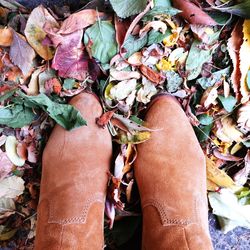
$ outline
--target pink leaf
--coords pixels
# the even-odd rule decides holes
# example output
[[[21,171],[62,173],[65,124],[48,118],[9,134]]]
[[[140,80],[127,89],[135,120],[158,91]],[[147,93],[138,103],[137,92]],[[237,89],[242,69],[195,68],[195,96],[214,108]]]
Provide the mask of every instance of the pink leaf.
[[[88,68],[89,70],[87,53],[84,51],[84,47],[82,43],[83,29],[78,31],[64,37],[64,39],[61,44],[57,48],[55,56],[53,60],[52,67],[53,68],[58,71],[59,76],[66,78],[73,78],[81,81],[85,79],[88,75]]]

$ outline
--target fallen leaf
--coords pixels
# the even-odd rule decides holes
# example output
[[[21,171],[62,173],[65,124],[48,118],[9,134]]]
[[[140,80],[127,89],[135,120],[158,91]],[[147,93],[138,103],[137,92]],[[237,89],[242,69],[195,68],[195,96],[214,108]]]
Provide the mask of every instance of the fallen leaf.
[[[9,159],[6,153],[4,152],[0,149],[0,180],[4,179],[12,170],[13,168],[13,164]]]
[[[54,49],[51,47],[47,45],[43,45],[42,43],[46,36],[46,32],[44,30],[44,24],[49,23],[51,27],[54,27],[59,28],[59,26],[56,20],[50,14],[42,5],[41,5],[32,10],[32,11],[28,19],[25,30],[25,35],[29,43],[32,47],[43,59],[48,60],[52,59],[54,55]]]
[[[91,52],[94,58],[98,59],[102,64],[109,63],[110,59],[116,54],[118,50],[115,35],[115,31],[114,27],[111,22],[107,21],[98,21],[93,25],[86,30],[84,34],[84,42],[86,47],[90,40],[92,43],[90,50],[91,48]]]
[[[0,46],[2,46],[6,47],[11,46],[13,40],[13,36],[12,31],[10,28],[4,28],[0,29]]]
[[[239,108],[238,113],[238,117],[237,122],[242,129],[246,131],[250,131],[250,101],[248,101],[248,102],[244,104]]]
[[[114,21],[115,27],[116,41],[119,47],[120,48],[124,41],[125,36],[128,29],[131,23],[132,22],[128,19],[122,19],[118,17],[115,14],[115,18]]]
[[[0,226],[0,241],[6,241],[10,239],[16,234],[17,230],[18,229],[13,229],[9,231],[6,231],[5,233],[5,226],[1,225]]]
[[[58,75],[65,78],[73,78],[81,81],[86,79],[88,75],[89,64],[88,63],[88,58],[82,43],[83,32],[84,31],[80,30],[68,35],[65,38],[64,42],[59,45],[56,51],[52,64],[52,68],[58,71]]]
[[[0,198],[0,219],[2,219],[8,217],[13,214],[15,213],[15,209],[16,209],[14,200],[10,198],[6,198],[2,197],[4,198]]]
[[[163,34],[165,34],[167,29],[167,25],[164,22],[160,21],[152,21],[148,23],[140,30],[140,33],[139,31],[140,36],[145,33],[147,33],[152,29],[156,31],[159,31]]]
[[[85,9],[71,15],[63,22],[61,27],[58,32],[60,34],[69,34],[74,32],[78,30],[81,30],[95,23],[98,19],[99,18],[103,16],[104,14],[93,9]]]
[[[240,67],[241,75],[240,86],[240,90],[242,97],[241,102],[243,103],[249,100],[250,89],[248,88],[246,80],[248,71],[250,67],[250,57],[248,56],[250,53],[250,18],[249,20],[245,20],[243,24],[243,44],[241,45],[240,52]]]
[[[137,14],[144,10],[146,8],[147,2],[146,0],[136,0],[138,1],[131,0],[127,0],[125,5],[123,0],[110,0],[110,2],[114,10],[119,17],[124,18]]]
[[[213,182],[211,180],[207,179],[206,181],[207,185],[207,190],[210,191],[218,191],[220,189],[218,185],[217,185]]]
[[[30,81],[28,85],[28,88],[25,90],[28,95],[38,95],[39,93],[39,75],[42,71],[43,69],[41,68],[36,69],[33,73],[32,73]]]
[[[219,169],[212,160],[207,157],[206,156],[206,161],[207,177],[209,180],[213,182],[220,187],[234,188],[236,185],[234,181],[222,170]]]
[[[148,79],[152,82],[156,84],[157,85],[161,83],[164,79],[163,76],[156,72],[150,68],[144,65],[140,65],[139,68],[142,74]]]
[[[217,25],[217,24],[210,16],[194,3],[188,0],[174,0],[173,3],[174,7],[182,11],[179,15],[183,17],[185,19],[190,23],[193,24],[197,24],[213,26]]]
[[[241,45],[243,41],[242,26],[242,20],[239,20],[233,30],[231,34],[231,36],[228,40],[227,47],[228,45],[228,52],[232,61],[233,65],[233,71],[231,75],[231,79],[234,91],[236,95],[237,99],[239,99],[240,87],[241,72],[240,69],[240,55],[239,53]]]
[[[244,167],[235,174],[233,178],[234,180],[237,184],[238,185],[243,185],[247,182],[249,174],[250,174],[250,150],[248,150],[246,155],[244,159],[245,165]]]
[[[23,166],[25,163],[25,158],[22,158],[18,155],[17,150],[18,142],[15,136],[8,136],[6,140],[5,146],[6,152],[7,155],[10,161],[16,166]]]
[[[33,68],[33,61],[36,55],[35,52],[29,44],[19,36],[20,35],[13,30],[13,41],[10,48],[10,57],[14,65],[16,65],[21,69],[24,76],[29,75],[31,71]]]
[[[110,70],[110,77],[111,77],[110,81],[115,80],[121,81],[126,80],[128,80],[132,78],[136,79],[140,79],[141,78],[141,74],[137,71],[118,71],[112,68]]]
[[[231,191],[227,189],[223,189],[219,191],[221,192],[209,192],[208,196],[209,200],[209,202],[213,210],[213,214],[215,214],[219,217],[219,221],[223,232],[226,233],[231,230],[238,226],[244,227],[250,229],[250,212],[249,214],[250,205],[241,205],[238,200],[236,195],[231,192]]]
[[[218,95],[218,98],[226,111],[228,112],[232,112],[234,108],[236,103],[237,103],[237,100],[232,96],[231,95],[227,97],[221,96],[223,95]]]
[[[0,198],[15,198],[23,193],[23,192],[25,188],[24,184],[24,180],[20,177],[14,176],[10,176],[0,181]]]
[[[102,127],[106,126],[111,119],[115,111],[107,111],[109,112],[104,112],[106,113],[102,114],[102,116],[96,119],[96,122],[98,126]]]

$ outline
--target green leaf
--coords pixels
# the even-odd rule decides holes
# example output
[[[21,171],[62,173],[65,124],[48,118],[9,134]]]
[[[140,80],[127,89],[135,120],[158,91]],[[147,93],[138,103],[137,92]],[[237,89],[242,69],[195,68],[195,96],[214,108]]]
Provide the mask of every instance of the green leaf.
[[[245,19],[249,19],[250,17],[250,1],[248,0],[241,0],[239,4],[234,5],[227,7],[221,7],[223,8],[217,7],[212,7],[215,9],[220,11],[229,13],[245,18]]]
[[[204,126],[200,125],[198,127],[194,127],[194,130],[199,141],[200,142],[206,141],[208,138],[211,130],[213,126],[213,124],[211,124],[209,125]]]
[[[230,71],[230,67],[228,67],[226,68],[215,72],[209,77],[202,77],[198,79],[197,80],[196,82],[201,85],[202,88],[205,89],[210,88],[208,87],[214,86],[215,83],[221,81],[224,77],[229,75]]]
[[[1,125],[5,125],[12,128],[20,128],[24,126],[28,125],[35,119],[35,115],[31,108],[28,108],[23,105],[17,104],[19,105],[12,105],[14,106],[0,108],[0,123]]]
[[[250,69],[247,74],[247,86],[250,91]]]
[[[162,34],[161,32],[153,30],[151,30],[148,34],[148,39],[147,46],[148,46],[155,43],[161,43],[163,40],[165,38],[172,34],[170,30],[167,30],[165,34]]]
[[[165,71],[166,78],[167,82],[166,80],[166,85],[165,87],[168,92],[172,93],[177,91],[181,84],[182,84],[183,80],[178,73],[177,73],[173,71]]]
[[[211,58],[214,51],[214,47],[213,46],[209,49],[203,49],[201,48],[202,42],[196,39],[193,42],[186,61],[186,71],[188,72],[188,76],[187,78],[188,80],[192,80],[198,77],[199,74],[201,73],[202,67],[204,63],[209,61]]]
[[[250,140],[246,140],[246,141],[241,142],[248,148],[250,148]]]
[[[1,96],[0,97],[0,102],[4,101],[10,97],[15,93],[16,89],[15,89],[8,91],[8,92]]]
[[[157,6],[156,5],[153,9],[148,12],[147,13],[143,18],[142,20],[144,21],[148,21],[154,19],[155,16],[158,15],[163,15],[174,16],[181,12],[181,11],[172,7]]]
[[[116,42],[115,35],[115,31],[114,27],[111,23],[110,21],[98,21],[93,25],[85,31],[84,38],[84,42],[86,46],[89,42],[89,38],[92,42],[91,50],[93,57],[94,57],[99,60],[102,64],[108,63],[110,60],[117,52],[118,47]]]
[[[224,96],[220,95],[219,94],[218,98],[226,111],[231,112],[232,112],[234,107],[237,102],[236,98],[232,97],[234,96],[228,96],[226,99]]]
[[[209,125],[213,123],[213,118],[210,116],[206,114],[202,114],[197,117],[200,123],[200,124],[205,125]]]
[[[72,79],[69,78],[65,79],[63,84],[63,88],[67,90],[73,89],[73,88],[75,84],[75,80],[73,79]]]
[[[171,7],[172,5],[171,4],[171,0],[154,0],[154,7],[162,6],[163,7]]]
[[[64,128],[68,130],[72,130],[73,129],[81,126],[86,125],[86,122],[82,117],[80,113],[77,109],[70,105],[66,104],[62,104],[51,101],[45,94],[40,94],[36,96],[28,96],[19,91],[18,94],[23,98],[25,103],[28,105],[33,105],[40,108],[46,112],[53,119],[60,125]]]
[[[121,0],[110,0],[110,2],[114,10],[119,17],[124,18],[137,14],[141,12],[145,9],[147,2],[147,0],[125,0],[127,1]]]
[[[231,18],[231,14],[219,12],[220,11],[214,11],[212,12],[207,12],[208,15],[216,21],[216,23],[218,23],[220,25],[225,25],[230,19]]]
[[[148,36],[146,35],[143,36],[138,39],[131,35],[130,34],[126,40],[125,40],[122,48],[124,48],[127,52],[125,56],[125,58],[127,58],[144,47],[147,43],[148,39]]]

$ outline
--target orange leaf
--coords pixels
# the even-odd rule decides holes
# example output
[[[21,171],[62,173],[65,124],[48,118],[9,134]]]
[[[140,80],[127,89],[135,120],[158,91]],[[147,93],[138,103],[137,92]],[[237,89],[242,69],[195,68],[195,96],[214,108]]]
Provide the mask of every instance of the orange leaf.
[[[140,65],[140,67],[139,67],[142,74],[152,82],[156,84],[156,85],[160,84],[163,80],[163,77],[161,75],[150,68],[144,65]]]

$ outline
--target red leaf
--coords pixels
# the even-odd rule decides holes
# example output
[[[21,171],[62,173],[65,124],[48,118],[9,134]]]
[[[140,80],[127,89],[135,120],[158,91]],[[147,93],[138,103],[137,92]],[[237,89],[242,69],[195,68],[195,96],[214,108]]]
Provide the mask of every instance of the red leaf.
[[[57,48],[55,56],[53,60],[52,67],[53,68],[58,71],[59,76],[66,78],[73,78],[82,81],[87,77],[88,73],[88,59],[87,54],[84,50],[84,47],[82,43],[83,29],[73,33],[69,35],[65,36],[63,41]]]
[[[182,11],[179,15],[180,15],[190,23],[192,24],[196,24],[209,25],[214,26],[218,24],[206,13],[200,8],[189,0],[174,0],[173,3],[174,7]]]

